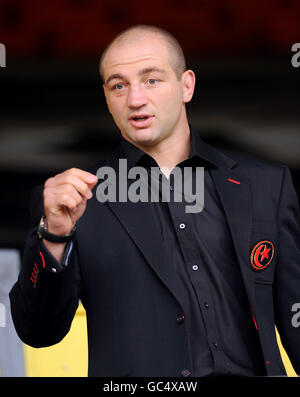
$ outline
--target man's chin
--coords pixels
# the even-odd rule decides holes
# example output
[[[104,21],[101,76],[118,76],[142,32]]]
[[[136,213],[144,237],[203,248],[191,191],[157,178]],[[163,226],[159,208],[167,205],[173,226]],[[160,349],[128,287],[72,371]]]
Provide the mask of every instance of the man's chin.
[[[155,144],[158,139],[157,132],[156,134],[153,130],[147,129],[139,129],[129,133],[128,136],[132,143],[139,145],[147,146],[151,146]]]

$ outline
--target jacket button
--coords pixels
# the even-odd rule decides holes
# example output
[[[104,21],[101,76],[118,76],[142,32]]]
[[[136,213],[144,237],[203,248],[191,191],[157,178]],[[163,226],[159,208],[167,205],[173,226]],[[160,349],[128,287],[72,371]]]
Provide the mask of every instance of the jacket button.
[[[185,315],[181,314],[179,315],[178,315],[177,319],[177,323],[180,324],[182,324],[184,321],[184,316]]]
[[[187,369],[183,369],[181,372],[182,377],[187,377],[191,376],[191,371],[190,371]]]

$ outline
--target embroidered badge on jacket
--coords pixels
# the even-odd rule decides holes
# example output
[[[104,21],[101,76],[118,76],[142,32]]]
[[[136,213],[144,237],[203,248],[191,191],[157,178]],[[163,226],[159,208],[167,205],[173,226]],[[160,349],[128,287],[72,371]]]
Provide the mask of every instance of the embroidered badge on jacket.
[[[270,241],[265,240],[257,243],[252,250],[250,257],[252,267],[257,270],[262,270],[268,267],[270,264],[274,256],[274,246],[272,242]]]

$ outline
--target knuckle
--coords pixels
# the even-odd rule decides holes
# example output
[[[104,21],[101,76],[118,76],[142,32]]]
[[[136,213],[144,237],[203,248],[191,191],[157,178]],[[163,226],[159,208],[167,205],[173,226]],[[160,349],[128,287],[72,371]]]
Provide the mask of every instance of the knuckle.
[[[76,173],[77,169],[74,167],[70,168],[68,171],[70,172],[68,173],[72,175]]]
[[[49,199],[52,196],[51,192],[52,194],[52,188],[48,187],[45,186],[43,192],[43,197],[44,201],[48,201]]]
[[[68,173],[64,173],[63,176],[63,183],[67,184],[71,184],[72,180],[72,174]]]
[[[73,188],[71,184],[69,184],[69,183],[65,185],[65,191],[67,194],[71,194],[73,192]]]
[[[61,203],[66,205],[71,200],[69,200],[70,198],[68,194],[67,193],[63,193],[60,195],[60,199]]]
[[[63,180],[64,181],[69,181],[72,176],[74,173],[72,170],[73,169],[69,169],[65,171],[60,174],[59,174]]]
[[[84,184],[83,193],[86,194],[90,191],[90,189],[87,184]]]
[[[55,181],[55,178],[53,177],[51,177],[47,179],[44,185],[44,188],[48,188],[48,187],[52,186]]]

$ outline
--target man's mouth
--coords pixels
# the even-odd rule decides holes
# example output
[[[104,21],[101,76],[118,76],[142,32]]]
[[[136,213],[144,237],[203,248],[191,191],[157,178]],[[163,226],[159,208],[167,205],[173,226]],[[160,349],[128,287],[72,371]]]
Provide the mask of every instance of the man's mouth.
[[[141,114],[137,115],[132,115],[129,119],[131,123],[134,127],[140,128],[144,128],[149,126],[151,123],[154,116],[153,116],[149,114]]]
[[[145,120],[145,119],[149,117],[147,116],[141,116],[139,117],[133,117],[133,120],[137,121],[138,120]]]
[[[138,115],[134,115],[129,118],[132,119],[136,121],[139,120],[144,120],[152,116],[148,114],[142,114]]]

